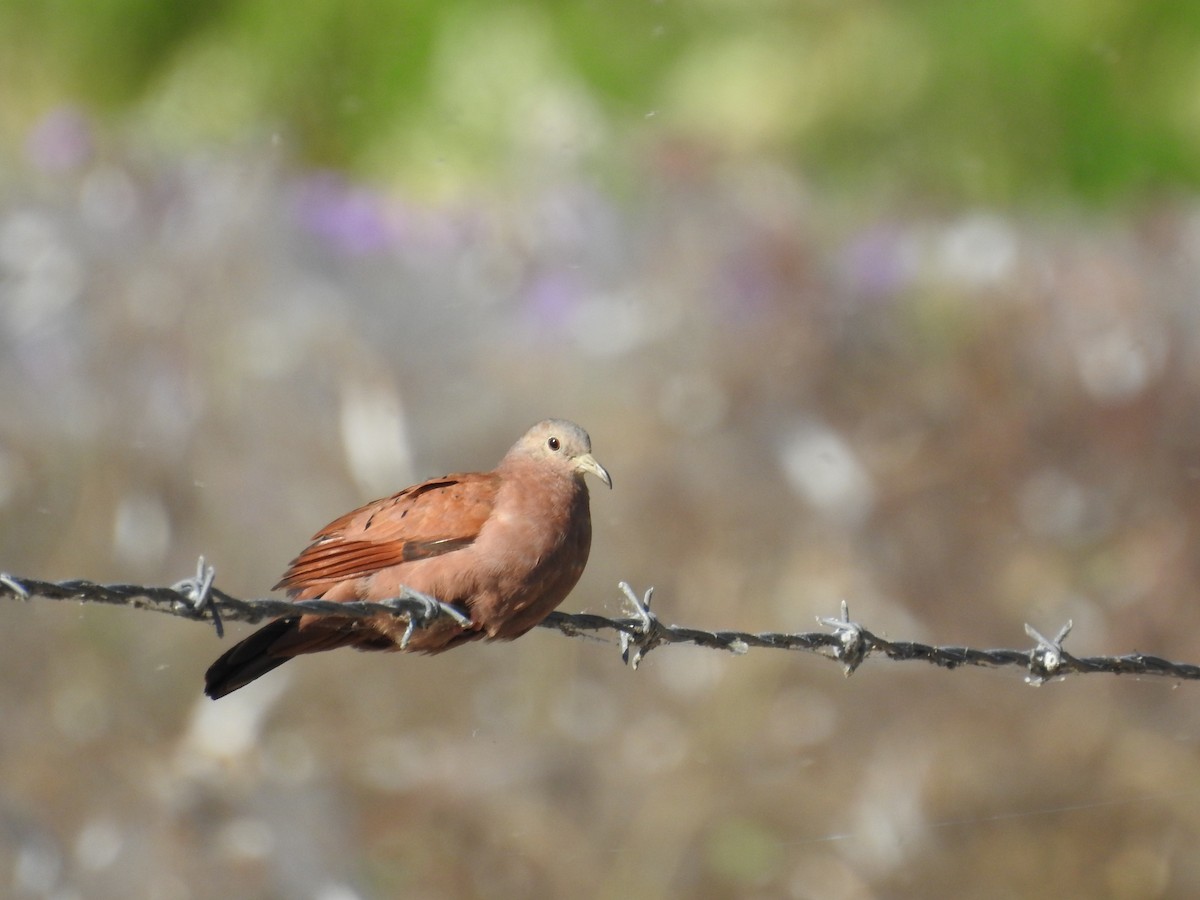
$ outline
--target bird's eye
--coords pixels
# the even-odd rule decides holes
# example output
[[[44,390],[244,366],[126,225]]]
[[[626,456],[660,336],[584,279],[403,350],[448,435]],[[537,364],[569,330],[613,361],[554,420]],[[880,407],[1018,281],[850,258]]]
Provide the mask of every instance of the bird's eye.
[[[553,451],[558,451],[560,447],[560,442],[558,438],[553,436],[548,439],[547,446]]]

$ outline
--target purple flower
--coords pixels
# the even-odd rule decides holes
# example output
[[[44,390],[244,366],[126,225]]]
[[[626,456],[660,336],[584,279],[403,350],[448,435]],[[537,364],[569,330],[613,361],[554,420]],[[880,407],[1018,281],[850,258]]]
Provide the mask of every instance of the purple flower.
[[[91,159],[94,147],[90,122],[80,109],[70,106],[61,106],[45,114],[31,129],[25,141],[25,150],[28,160],[35,168],[48,173],[66,173],[83,165]]]
[[[894,227],[886,225],[879,225],[859,234],[844,247],[841,256],[842,270],[851,288],[858,294],[873,298],[889,298],[904,290],[911,284],[913,273],[904,234]]]
[[[383,198],[377,193],[363,187],[352,185],[333,173],[320,173],[310,178],[301,186],[297,209],[298,217],[302,227],[327,242],[339,251],[353,255],[365,255],[386,250],[394,244],[396,236]]]

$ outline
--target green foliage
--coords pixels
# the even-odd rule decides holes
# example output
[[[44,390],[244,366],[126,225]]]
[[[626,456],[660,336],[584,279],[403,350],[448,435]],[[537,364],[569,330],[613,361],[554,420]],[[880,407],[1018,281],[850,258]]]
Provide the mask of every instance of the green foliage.
[[[0,4],[0,126],[12,135],[53,105],[71,101],[124,117],[165,141],[225,140],[269,130],[287,134],[306,158],[382,178],[466,180],[507,170],[515,161],[536,169],[553,146],[567,146],[570,155],[620,165],[631,138],[688,139],[725,154],[773,154],[847,190],[996,203],[1072,197],[1101,202],[1130,200],[1200,182],[1200,6],[1166,0],[1011,0],[842,3],[624,0],[563,3],[534,0],[507,4],[324,0],[164,3],[147,0],[3,0]]]

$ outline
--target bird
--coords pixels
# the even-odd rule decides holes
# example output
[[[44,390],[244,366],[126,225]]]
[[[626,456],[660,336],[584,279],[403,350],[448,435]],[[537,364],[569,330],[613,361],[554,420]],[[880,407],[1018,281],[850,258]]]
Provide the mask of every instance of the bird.
[[[293,600],[379,601],[400,596],[405,588],[422,592],[460,611],[469,621],[464,625],[443,614],[424,628],[411,631],[405,645],[406,620],[387,614],[362,619],[297,613],[275,619],[221,655],[205,673],[205,694],[217,700],[300,655],[349,646],[361,650],[401,650],[435,654],[474,640],[513,640],[536,626],[562,602],[577,583],[589,557],[592,528],[586,475],[592,474],[611,489],[613,479],[592,454],[590,437],[582,427],[562,419],[545,419],[529,428],[491,472],[456,473],[434,478],[369,503],[332,521],[313,536],[312,541],[292,562],[273,590],[284,589]]]

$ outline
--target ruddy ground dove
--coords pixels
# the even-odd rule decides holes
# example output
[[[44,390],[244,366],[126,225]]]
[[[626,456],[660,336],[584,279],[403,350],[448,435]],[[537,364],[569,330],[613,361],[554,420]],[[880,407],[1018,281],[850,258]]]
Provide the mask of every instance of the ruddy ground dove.
[[[513,639],[532,629],[559,605],[579,580],[590,552],[591,524],[585,473],[593,473],[611,488],[611,477],[592,455],[588,433],[570,421],[550,419],[532,426],[491,472],[454,474],[432,479],[366,505],[333,521],[314,536],[313,541],[291,564],[276,588],[285,588],[293,599],[382,600],[400,596],[402,587],[420,591],[461,611],[471,621],[466,627],[443,615],[411,635],[405,649],[433,654],[475,639]],[[299,655],[348,646],[363,650],[399,650],[407,621],[387,614],[365,619],[300,614],[274,620],[223,654],[207,671],[205,693],[216,700]]]

